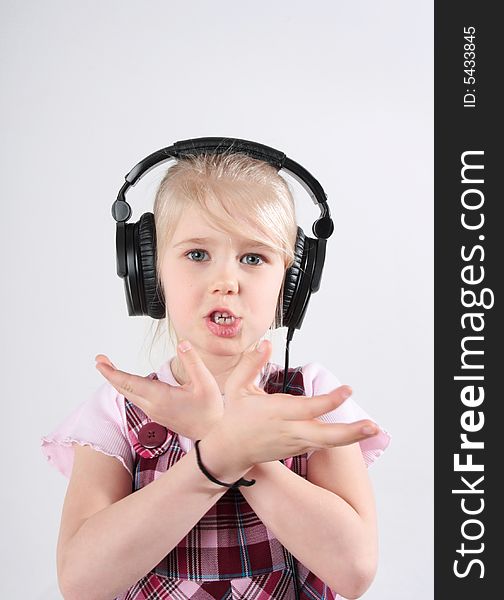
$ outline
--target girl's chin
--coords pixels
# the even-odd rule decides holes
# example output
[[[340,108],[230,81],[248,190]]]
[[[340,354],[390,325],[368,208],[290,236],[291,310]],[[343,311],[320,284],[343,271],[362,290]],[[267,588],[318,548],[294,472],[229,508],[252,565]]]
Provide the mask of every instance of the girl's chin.
[[[213,340],[205,347],[208,352],[217,356],[232,356],[243,353],[245,349],[243,342],[236,339],[229,339],[229,338],[225,340],[219,339],[215,341]]]
[[[254,346],[254,342],[248,339],[245,339],[240,335],[230,338],[223,338],[212,336],[206,339],[200,346],[202,352],[216,356],[227,357],[236,356],[242,354]]]

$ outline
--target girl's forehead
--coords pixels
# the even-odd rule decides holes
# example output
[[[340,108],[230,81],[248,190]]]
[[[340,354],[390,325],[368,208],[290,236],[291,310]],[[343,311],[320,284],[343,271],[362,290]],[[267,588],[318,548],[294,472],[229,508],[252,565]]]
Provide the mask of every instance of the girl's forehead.
[[[229,228],[219,228],[218,223],[212,222],[206,217],[203,211],[190,207],[182,213],[172,235],[171,246],[179,245],[186,241],[206,243],[213,241],[220,242],[225,241],[228,243],[236,242],[240,243],[247,242],[257,242],[257,236],[253,236],[252,231],[248,236],[246,232],[240,233],[240,226],[238,222],[236,224],[236,231],[230,231]]]
[[[175,229],[175,235],[180,232],[195,231],[201,229],[215,229],[215,228],[202,209],[198,209],[194,207],[188,207],[182,211]]]

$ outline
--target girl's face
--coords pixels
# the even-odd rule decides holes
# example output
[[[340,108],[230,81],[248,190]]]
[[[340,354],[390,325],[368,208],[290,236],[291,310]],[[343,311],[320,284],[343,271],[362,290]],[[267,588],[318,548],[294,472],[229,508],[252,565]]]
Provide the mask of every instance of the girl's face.
[[[161,277],[168,313],[178,339],[188,339],[202,356],[235,356],[247,350],[263,336],[274,320],[277,301],[284,275],[284,261],[279,253],[244,237],[229,234],[214,228],[199,210],[191,207],[183,213],[162,258],[161,267]],[[221,323],[216,323],[213,314],[216,310],[234,315],[235,319],[220,319]]]

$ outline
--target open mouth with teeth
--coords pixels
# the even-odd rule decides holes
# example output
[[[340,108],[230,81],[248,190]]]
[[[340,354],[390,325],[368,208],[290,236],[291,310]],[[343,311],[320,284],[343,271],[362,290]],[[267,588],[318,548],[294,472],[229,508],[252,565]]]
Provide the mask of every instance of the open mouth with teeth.
[[[210,317],[215,323],[222,324],[231,324],[237,319],[233,316],[229,315],[229,313],[223,312],[218,312],[218,311],[211,314]]]
[[[242,319],[240,317],[236,317],[227,312],[221,311],[215,311],[209,315],[205,319],[209,330],[215,335],[219,337],[232,337],[238,334],[241,328]]]

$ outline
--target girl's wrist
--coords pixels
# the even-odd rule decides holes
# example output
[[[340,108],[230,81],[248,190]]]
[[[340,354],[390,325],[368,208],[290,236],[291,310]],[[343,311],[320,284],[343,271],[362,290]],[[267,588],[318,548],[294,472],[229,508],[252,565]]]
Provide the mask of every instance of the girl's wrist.
[[[193,426],[189,435],[188,436],[194,445],[196,440],[201,440],[206,437],[212,430],[215,427],[220,423],[222,416],[218,417],[211,423],[205,423],[201,422]]]
[[[199,449],[201,454],[201,458],[207,470],[218,480],[228,483],[232,483],[243,477],[254,465],[249,462],[240,450],[236,443],[222,428],[215,426],[209,431],[205,437],[200,438]]]

